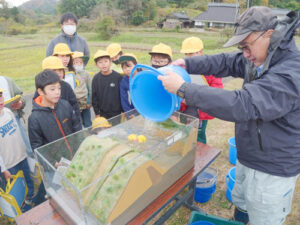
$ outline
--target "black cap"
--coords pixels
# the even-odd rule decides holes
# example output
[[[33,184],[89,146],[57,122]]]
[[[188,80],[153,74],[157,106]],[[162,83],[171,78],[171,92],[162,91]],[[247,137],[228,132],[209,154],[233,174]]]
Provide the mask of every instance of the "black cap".
[[[256,31],[266,31],[269,29],[274,29],[277,23],[277,16],[273,14],[271,9],[267,7],[261,6],[254,6],[245,11],[243,14],[241,14],[237,20],[234,36],[225,43],[223,47],[229,47],[239,43],[245,39],[251,32]]]

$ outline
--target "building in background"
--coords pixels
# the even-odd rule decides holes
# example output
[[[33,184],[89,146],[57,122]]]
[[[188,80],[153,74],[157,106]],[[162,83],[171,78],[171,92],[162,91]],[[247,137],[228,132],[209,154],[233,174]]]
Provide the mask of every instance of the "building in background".
[[[194,25],[193,21],[186,15],[184,11],[183,11],[180,13],[174,12],[166,16],[161,22],[157,23],[157,26],[160,28],[166,28],[173,29],[180,28],[178,29],[188,28],[192,28]]]
[[[200,14],[193,19],[194,21],[194,26],[197,28],[209,27],[210,29],[211,27],[218,28],[223,28],[234,27],[235,23],[236,20],[240,13],[240,8],[239,4],[221,3],[209,3],[206,11]]]

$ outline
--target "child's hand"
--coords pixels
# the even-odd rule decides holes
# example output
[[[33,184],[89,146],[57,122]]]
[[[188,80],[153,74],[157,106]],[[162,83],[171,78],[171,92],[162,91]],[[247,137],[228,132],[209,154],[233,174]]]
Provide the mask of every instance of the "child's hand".
[[[171,65],[174,65],[182,67],[183,69],[187,69],[186,68],[185,60],[181,58],[182,59],[178,59],[172,62]]]
[[[62,163],[56,161],[54,166],[56,167],[54,168],[59,168],[57,167],[62,166]]]
[[[21,108],[23,103],[22,103],[21,99],[20,101],[16,102],[12,104],[11,103],[11,108],[15,110],[17,110]]]
[[[7,170],[3,172],[3,174],[5,178],[5,180],[7,180],[11,178],[12,178],[12,177],[11,173]]]

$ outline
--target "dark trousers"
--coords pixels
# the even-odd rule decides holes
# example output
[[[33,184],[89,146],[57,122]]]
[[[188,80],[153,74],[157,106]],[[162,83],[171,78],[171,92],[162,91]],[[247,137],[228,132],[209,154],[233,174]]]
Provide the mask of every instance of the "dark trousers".
[[[198,129],[198,132],[197,141],[205,144],[207,143],[206,136],[206,129],[208,121],[206,120],[202,120],[202,127]]]
[[[81,115],[82,123],[84,127],[85,128],[90,127],[92,126],[91,115],[90,109],[85,109],[81,111]]]

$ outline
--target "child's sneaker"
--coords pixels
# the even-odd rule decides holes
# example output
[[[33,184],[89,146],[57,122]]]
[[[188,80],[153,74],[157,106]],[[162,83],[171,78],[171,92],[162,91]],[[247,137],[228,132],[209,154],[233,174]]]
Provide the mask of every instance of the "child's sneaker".
[[[22,213],[23,213],[27,211],[28,211],[33,208],[34,205],[32,201],[30,200],[25,200],[21,208]]]

